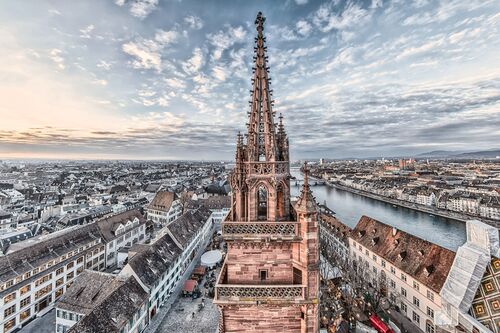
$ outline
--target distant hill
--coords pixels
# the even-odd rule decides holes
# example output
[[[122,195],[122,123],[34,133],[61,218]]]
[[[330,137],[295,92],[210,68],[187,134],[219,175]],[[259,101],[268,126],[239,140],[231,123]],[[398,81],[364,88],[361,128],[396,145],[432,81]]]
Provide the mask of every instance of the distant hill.
[[[492,149],[494,150],[477,151],[467,152],[439,150],[435,151],[428,152],[417,155],[417,157],[424,158],[426,157],[431,158],[446,158],[469,159],[491,159],[500,156],[500,149]]]

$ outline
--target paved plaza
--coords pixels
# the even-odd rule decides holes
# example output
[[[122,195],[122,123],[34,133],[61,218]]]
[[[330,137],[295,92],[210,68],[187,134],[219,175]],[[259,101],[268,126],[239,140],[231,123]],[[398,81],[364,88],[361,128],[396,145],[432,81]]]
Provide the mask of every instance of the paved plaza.
[[[213,299],[205,296],[207,290],[203,285],[206,277],[200,285],[200,289],[202,293],[202,297],[194,300],[190,297],[179,297],[175,302],[167,315],[163,319],[156,332],[158,333],[167,332],[192,333],[190,332],[209,333],[217,332],[218,321],[219,315],[217,307],[213,303]],[[199,310],[199,306],[202,302],[203,298],[205,306],[202,310]],[[219,268],[216,272],[216,276],[219,274]]]

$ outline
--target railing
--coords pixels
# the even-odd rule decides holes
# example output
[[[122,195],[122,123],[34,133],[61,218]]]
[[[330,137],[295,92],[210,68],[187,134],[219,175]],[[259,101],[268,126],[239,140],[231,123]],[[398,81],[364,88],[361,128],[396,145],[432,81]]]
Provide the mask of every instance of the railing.
[[[222,234],[225,240],[234,239],[253,239],[257,238],[282,239],[295,239],[299,237],[299,232],[300,222],[261,222],[257,221],[255,222],[222,222]]]
[[[304,299],[304,292],[305,288],[301,285],[216,285],[216,299],[223,301],[252,301],[275,300],[300,300]]]
[[[301,285],[249,285],[227,284],[227,264],[225,260],[217,280],[215,288],[215,302],[257,302],[278,301],[282,302],[301,301],[305,299],[305,286]]]
[[[273,173],[278,174],[282,174],[289,173],[289,162],[283,162],[279,161],[275,162],[266,162],[249,162],[245,163],[247,174],[269,174]]]

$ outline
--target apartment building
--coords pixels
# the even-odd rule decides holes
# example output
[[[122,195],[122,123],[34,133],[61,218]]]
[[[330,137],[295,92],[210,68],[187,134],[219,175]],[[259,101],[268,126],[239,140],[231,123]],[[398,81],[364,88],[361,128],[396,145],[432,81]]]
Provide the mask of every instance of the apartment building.
[[[147,218],[158,224],[167,225],[171,223],[181,215],[182,211],[182,206],[178,197],[176,193],[167,191],[160,191],[156,193],[154,198],[150,204],[146,209],[147,214]]]
[[[148,323],[147,308],[148,295],[138,282],[135,277],[130,277],[120,282],[121,277],[115,277],[117,286],[103,286],[102,292],[109,294],[101,302],[94,306],[93,310],[87,314],[67,331],[69,333],[94,333],[98,332],[115,333],[135,333],[142,332]],[[97,281],[91,281],[87,284],[92,284]]]
[[[325,245],[330,253],[335,253],[337,257],[347,261],[349,257],[349,240],[348,238],[352,230],[350,228],[339,221],[333,216],[327,213],[321,213],[319,221],[321,243]]]
[[[126,256],[119,256],[120,250],[131,248],[134,244],[143,243],[146,239],[146,220],[142,214],[137,210],[132,210],[101,219],[95,222],[102,236],[103,241],[106,245],[106,269],[114,266],[121,267]]]
[[[62,296],[71,285],[74,279],[86,268],[97,270],[104,265],[105,248],[98,229],[94,223],[89,225],[72,227],[52,234],[36,237],[23,242],[13,244],[6,255],[0,257],[0,333],[8,333],[25,325],[38,314],[46,312],[52,308],[56,300]]]
[[[351,258],[356,265],[364,266],[374,279],[382,279],[386,283],[387,297],[400,308],[402,313],[425,333],[436,333],[435,322],[435,314],[442,307],[440,294],[454,260],[455,256],[454,252],[363,215],[349,237],[350,252]]]
[[[149,295],[149,307],[148,312],[150,318],[154,317],[158,310],[167,299],[175,288],[188,266],[198,254],[206,248],[212,234],[213,226],[210,220],[210,211],[203,206],[193,212],[189,211],[163,229],[159,236],[149,245],[140,245],[131,249],[128,262],[119,275],[126,276],[135,276]]]

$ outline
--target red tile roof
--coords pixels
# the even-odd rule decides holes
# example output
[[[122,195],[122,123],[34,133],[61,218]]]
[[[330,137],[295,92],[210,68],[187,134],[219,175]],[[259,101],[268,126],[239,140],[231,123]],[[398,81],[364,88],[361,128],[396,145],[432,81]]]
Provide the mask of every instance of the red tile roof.
[[[362,216],[358,223],[351,233],[351,238],[363,246],[401,270],[429,288],[436,292],[440,291],[445,281],[453,263],[455,256],[454,252],[422,239],[366,216]]]

